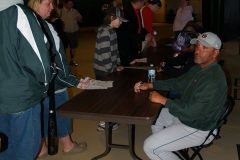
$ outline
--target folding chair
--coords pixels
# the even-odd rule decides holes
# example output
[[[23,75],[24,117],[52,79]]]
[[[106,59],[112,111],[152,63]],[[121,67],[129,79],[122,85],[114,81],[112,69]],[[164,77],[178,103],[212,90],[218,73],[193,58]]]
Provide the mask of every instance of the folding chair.
[[[219,126],[217,133],[215,130],[211,130],[205,140],[201,145],[184,149],[179,151],[175,152],[178,156],[185,159],[186,160],[192,160],[197,156],[198,156],[200,160],[204,160],[203,159],[201,155],[200,152],[202,148],[206,148],[212,145],[214,140],[217,139],[221,138],[219,134],[219,133],[221,126]],[[225,104],[222,111],[222,115],[218,122],[218,124],[226,124],[227,120],[226,119],[235,104],[235,103],[234,99],[230,96],[228,96]],[[215,137],[213,139],[210,143],[205,144],[207,140],[208,140],[210,136],[211,136]],[[189,153],[190,148],[193,152],[192,156],[191,154],[190,156]]]

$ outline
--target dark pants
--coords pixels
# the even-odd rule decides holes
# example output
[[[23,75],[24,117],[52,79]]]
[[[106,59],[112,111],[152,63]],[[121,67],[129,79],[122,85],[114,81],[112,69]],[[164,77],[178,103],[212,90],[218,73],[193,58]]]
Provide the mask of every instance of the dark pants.
[[[104,78],[104,76],[96,75],[95,73],[96,80],[102,80],[100,79]]]
[[[174,31],[174,38],[176,41],[179,34],[181,31],[182,30],[178,31]]]

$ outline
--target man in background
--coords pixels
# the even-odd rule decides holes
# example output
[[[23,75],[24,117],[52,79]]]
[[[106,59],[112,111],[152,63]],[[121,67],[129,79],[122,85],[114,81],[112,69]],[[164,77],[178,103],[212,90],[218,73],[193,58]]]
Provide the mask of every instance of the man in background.
[[[164,72],[173,76],[173,77],[177,77],[189,71],[191,67],[195,65],[194,59],[195,45],[190,43],[190,42],[193,38],[197,38],[197,36],[195,33],[191,32],[185,32],[183,31],[179,33],[179,34],[176,41],[173,43],[172,47],[175,51],[180,52],[179,54],[168,61],[166,62],[160,62],[160,65],[158,69],[157,68],[157,72]]]
[[[143,28],[145,28],[148,33],[152,35],[152,46],[155,47],[157,46],[157,44],[154,36],[157,34],[155,30],[154,32],[152,25],[153,26],[154,11],[155,12],[156,12],[161,8],[162,4],[160,0],[148,0],[148,3],[150,3],[146,6],[142,7],[140,11],[142,20],[142,24]],[[145,46],[146,46],[148,41],[143,41],[142,44],[142,51],[144,50]]]
[[[64,6],[61,10],[61,15],[60,17],[62,21],[63,21],[65,25],[64,27],[64,31],[67,37],[68,37],[70,49],[70,57],[71,55],[70,65],[75,66],[77,66],[78,65],[74,59],[75,55],[76,49],[78,46],[78,29],[79,29],[77,21],[78,22],[82,22],[82,17],[79,12],[75,9],[71,8],[73,7],[73,0],[65,0],[65,2]]]
[[[133,63],[135,63],[135,59],[141,57],[141,53],[142,41],[146,41],[145,40],[149,41],[153,38],[152,37],[149,33],[148,35],[147,32],[144,28],[142,28],[141,20],[140,9],[144,6],[145,2],[144,0],[129,0],[128,5],[124,6],[123,10],[125,18],[129,20],[128,23],[124,23],[117,29],[116,30],[118,39],[118,43],[119,53],[122,65],[129,65]]]

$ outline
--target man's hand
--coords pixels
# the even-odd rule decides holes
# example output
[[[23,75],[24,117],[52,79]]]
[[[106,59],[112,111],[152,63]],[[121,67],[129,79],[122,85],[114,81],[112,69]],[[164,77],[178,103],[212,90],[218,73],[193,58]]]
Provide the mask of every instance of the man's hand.
[[[153,88],[153,87],[152,83],[143,83],[140,81],[141,82],[137,82],[134,86],[134,91],[137,93],[141,91],[139,90],[147,90]]]
[[[166,64],[166,62],[160,62],[160,66],[164,67]]]
[[[152,42],[151,46],[154,47],[158,46],[157,45],[154,35],[152,38]]]
[[[77,19],[78,22],[82,22],[82,17],[80,16],[78,16]]]
[[[160,62],[160,65],[156,67],[156,71],[159,72],[163,72],[162,66],[163,67],[164,67],[166,63],[164,62]]]
[[[156,72],[163,72],[162,68],[160,67],[162,66],[157,66],[156,68]]]
[[[152,35],[150,34],[146,34],[145,37],[145,41],[151,41],[152,39]]]
[[[116,67],[117,71],[121,71],[125,68],[122,66],[118,66]]]
[[[180,53],[181,55],[181,52],[177,52],[173,54],[173,57],[177,57]]]
[[[138,62],[138,59],[134,59],[131,63],[130,61],[130,65],[134,64]]]
[[[163,105],[165,105],[167,100],[168,99],[157,92],[156,91],[152,91],[151,93],[150,91],[149,99],[150,101],[155,103],[159,103]]]

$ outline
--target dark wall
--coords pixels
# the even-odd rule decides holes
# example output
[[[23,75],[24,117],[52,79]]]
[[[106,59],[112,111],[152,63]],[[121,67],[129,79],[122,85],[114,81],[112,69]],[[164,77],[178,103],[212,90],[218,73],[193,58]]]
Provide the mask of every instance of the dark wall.
[[[78,24],[81,28],[81,26],[97,26],[101,24],[103,20],[103,14],[101,10],[103,4],[107,4],[114,0],[75,0],[73,8],[77,9],[82,16],[83,18],[83,22]],[[25,5],[28,1],[29,0],[24,0]],[[58,0],[54,0],[54,3],[58,2],[56,1]],[[59,1],[62,2],[64,2],[64,0]]]
[[[219,35],[220,31],[221,25],[223,22],[223,16],[221,12],[222,12],[221,5],[221,0],[203,0],[202,3],[202,16],[203,16],[202,20],[202,24],[205,29],[215,33]]]
[[[83,18],[83,22],[79,24],[81,28],[81,26],[96,26],[100,25],[103,21],[103,14],[101,10],[103,4],[107,4],[111,2],[113,0],[78,0],[74,2],[74,8],[77,9],[82,16]]]
[[[223,3],[224,20],[222,26],[221,32],[221,36],[223,39],[224,40],[229,40],[233,39],[237,37],[240,37],[240,0],[234,0],[228,1],[230,0],[224,0]]]
[[[203,28],[210,31],[215,33],[220,36],[220,38],[224,41],[234,39],[240,36],[240,1],[238,0],[230,0],[232,1],[226,0],[203,0],[202,3],[202,16],[203,14],[202,22]]]

